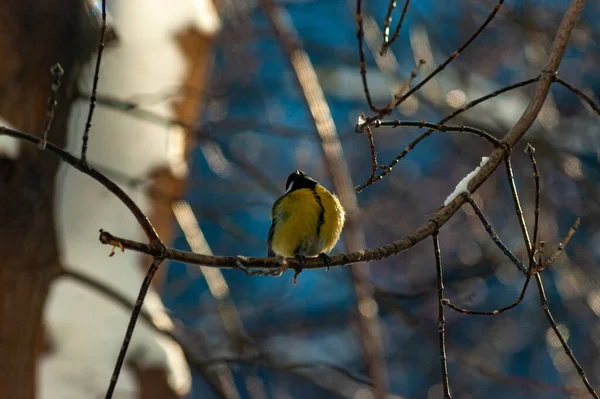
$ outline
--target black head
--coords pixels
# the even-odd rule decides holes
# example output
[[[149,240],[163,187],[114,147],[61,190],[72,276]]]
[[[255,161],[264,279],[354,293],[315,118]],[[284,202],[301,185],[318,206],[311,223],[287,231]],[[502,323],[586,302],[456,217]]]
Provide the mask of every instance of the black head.
[[[291,173],[288,177],[286,184],[286,192],[290,192],[299,189],[304,188],[308,188],[310,189],[316,187],[317,181],[308,176],[305,172],[298,170],[294,171],[296,172]]]

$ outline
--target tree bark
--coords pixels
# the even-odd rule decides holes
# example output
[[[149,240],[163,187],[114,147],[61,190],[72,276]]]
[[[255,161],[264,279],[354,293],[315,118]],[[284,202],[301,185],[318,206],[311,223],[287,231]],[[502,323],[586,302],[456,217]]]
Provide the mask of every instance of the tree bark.
[[[17,160],[0,156],[0,360],[0,385],[3,398],[33,398],[35,394],[35,379],[36,359],[40,349],[41,323],[45,300],[51,280],[58,273],[59,265],[53,214],[54,180],[59,164],[56,159],[32,146],[22,144]],[[78,73],[78,65],[89,56],[94,47],[96,28],[85,1],[77,0],[7,0],[0,2],[0,75],[0,116],[16,128],[32,133],[41,133],[45,124],[48,98],[52,81],[50,69],[56,62],[60,63],[65,71],[58,95],[59,105],[56,109],[56,117],[49,135],[50,140],[60,146],[64,145],[69,108],[75,93],[74,86]]]

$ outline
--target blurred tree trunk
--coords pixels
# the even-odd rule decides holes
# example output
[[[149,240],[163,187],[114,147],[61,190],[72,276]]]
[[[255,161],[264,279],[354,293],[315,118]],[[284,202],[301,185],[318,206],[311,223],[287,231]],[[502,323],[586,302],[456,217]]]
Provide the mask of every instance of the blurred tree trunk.
[[[179,49],[185,60],[186,68],[180,84],[183,94],[170,102],[176,119],[184,126],[194,127],[203,105],[201,93],[206,90],[208,73],[213,61],[212,37],[192,27],[187,27],[176,33],[175,37]],[[186,161],[183,166],[187,171],[177,171],[177,165],[155,169],[151,174],[152,182],[150,186],[151,199],[149,216],[163,241],[169,243],[173,241],[176,225],[172,203],[183,196],[188,178]],[[164,399],[177,397],[169,388],[164,370],[153,368],[144,368],[133,365],[140,380],[140,399]],[[213,384],[223,390],[223,397],[234,398],[238,397],[232,377],[227,367],[223,365],[212,371],[207,370],[204,377],[212,380]],[[187,161],[196,141],[195,132],[175,125],[170,129],[178,129],[180,134],[184,135],[185,145],[184,159]],[[152,282],[157,290],[161,290],[168,265],[162,264]],[[141,264],[145,273],[150,263],[151,257],[144,257]]]
[[[183,94],[170,102],[177,121],[186,126],[194,127],[199,114],[203,106],[201,93],[206,90],[208,71],[212,63],[212,39],[209,35],[203,34],[190,26],[176,33],[175,38],[179,49],[185,60],[186,70],[180,85]],[[151,201],[150,219],[164,242],[168,243],[172,242],[175,230],[175,220],[172,208],[173,202],[184,194],[187,177],[187,161],[184,165],[172,165],[154,170],[152,174],[152,183],[150,187]],[[182,127],[174,125],[170,129],[178,129],[185,138],[185,160],[189,159],[189,155],[194,147],[195,140],[194,131],[188,131]],[[153,284],[159,291],[164,280],[164,275],[167,269],[164,264],[158,271],[153,280]],[[144,257],[141,264],[146,271],[151,261],[151,257]],[[179,166],[186,168],[185,172],[175,175],[173,169]]]
[[[59,268],[53,209],[54,195],[54,180],[59,164],[57,158],[39,151],[35,146],[22,143],[18,159],[0,158],[0,360],[0,385],[3,398],[34,398],[36,359],[40,350],[41,324],[45,300],[51,280]],[[59,104],[56,110],[56,117],[48,138],[59,146],[64,146],[69,109],[74,96],[79,67],[93,52],[98,36],[97,24],[91,16],[86,2],[82,0],[3,0],[0,6],[0,116],[16,128],[32,134],[40,134],[44,128],[49,91],[52,80],[49,68],[59,61],[65,71],[58,97]]]

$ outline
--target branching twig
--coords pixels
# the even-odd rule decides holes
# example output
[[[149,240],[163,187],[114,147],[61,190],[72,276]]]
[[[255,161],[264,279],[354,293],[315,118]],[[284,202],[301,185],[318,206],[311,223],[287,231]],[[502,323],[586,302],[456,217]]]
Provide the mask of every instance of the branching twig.
[[[550,325],[561,344],[566,354],[569,358],[579,374],[582,381],[590,393],[594,398],[599,399],[599,397],[589,382],[583,369],[575,357],[572,351],[562,333],[558,328],[549,308],[540,272],[535,275],[542,307]],[[535,215],[532,248],[530,254],[530,267],[533,267],[537,236],[538,236],[538,226],[540,210],[540,176],[536,161],[534,156],[535,150],[532,146],[528,144],[526,150],[530,157],[534,173],[535,189]]]
[[[534,273],[542,307],[548,321],[555,334],[559,340],[565,352],[576,369],[582,381],[591,395],[596,399],[600,399],[598,395],[590,384],[584,371],[576,359],[573,353],[556,324],[549,308],[548,303],[540,273]],[[535,252],[529,239],[524,218],[515,184],[510,165],[510,160],[507,156],[506,161],[507,173],[517,217],[521,228],[524,240],[528,253],[529,259],[533,258]],[[539,171],[536,173],[537,168],[536,165],[533,173],[538,175],[535,180],[536,184],[536,208],[539,207]],[[530,154],[532,158],[532,164],[534,164],[533,154],[530,149]],[[534,234],[537,238],[537,229],[534,229]]]
[[[556,260],[570,240],[575,233],[579,226],[580,222],[580,218],[577,218],[573,225],[572,225],[564,239],[559,243],[558,248],[544,263],[539,263],[537,267],[538,272],[543,270],[547,268]]]
[[[104,45],[104,39],[106,28],[106,0],[101,0],[102,6],[101,19],[102,17],[100,38],[97,50],[97,55],[94,74],[88,115],[83,136],[81,155],[81,159],[83,163],[86,163],[86,158],[89,134],[92,124],[92,120],[95,107],[98,83],[99,79],[99,73]]]
[[[42,150],[46,149],[47,139],[48,135],[52,125],[55,115],[55,109],[58,103],[56,98],[59,87],[60,87],[61,79],[64,73],[64,71],[59,63],[57,63],[50,69],[53,79],[51,86],[50,95],[48,100],[48,104],[45,127],[42,136],[42,141],[38,144],[38,148]]]
[[[384,36],[383,41],[380,52],[380,55],[385,55],[389,46],[398,38],[399,34],[411,0],[406,0],[402,11],[400,19],[390,40],[389,33],[391,21],[392,20],[391,15],[393,10],[396,6],[396,0],[390,0],[390,2],[384,24]]]
[[[367,118],[365,125],[372,123],[375,120],[380,119],[390,113],[392,109],[398,106],[427,83],[430,80],[440,72],[463,52],[483,31],[493,19],[504,3],[504,0],[499,0],[492,11],[488,16],[484,22],[470,38],[454,52],[441,64],[418,84],[402,96],[394,100],[390,107],[378,111],[371,109],[378,114],[377,115]],[[357,13],[360,12],[360,6],[357,2]],[[357,22],[360,18],[360,14],[357,17]],[[552,70],[556,70],[554,67]]]
[[[548,94],[551,85],[556,79],[556,72],[559,66],[571,33],[586,0],[572,0],[572,1],[559,26],[547,61],[541,75],[533,79],[516,84],[497,91],[496,95],[506,91],[538,81],[534,95],[521,117],[502,140],[507,149],[495,150],[490,156],[490,160],[471,181],[469,191],[473,192],[472,187],[477,187],[481,184],[480,176],[488,176],[498,165],[500,157],[506,156],[508,151],[528,130],[536,119]],[[385,176],[397,162],[407,154],[418,143],[434,131],[430,129],[414,141],[382,172],[381,176]],[[384,115],[376,115],[369,118],[360,126],[359,130],[381,118]],[[459,113],[475,105],[471,103],[456,111],[451,115],[440,122],[442,124]],[[406,98],[421,87],[426,82],[424,80],[401,98]],[[492,97],[493,93],[476,101],[480,102]],[[484,24],[484,26],[492,19],[488,18]],[[496,5],[497,9],[502,1]],[[496,7],[490,16],[495,13]]]
[[[395,106],[394,104],[404,93],[409,86],[411,81],[415,78],[420,67],[425,64],[425,60],[420,59],[415,68],[407,79],[402,85],[389,103],[385,107],[381,108],[376,107],[373,103],[368,84],[367,77],[366,62],[364,48],[364,38],[363,17],[361,9],[362,5],[362,0],[357,0],[356,7],[357,36],[359,57],[359,67],[364,93],[369,107],[371,111],[384,115],[388,115]],[[392,39],[388,44],[384,41],[381,50],[382,53],[388,50],[387,48],[397,37],[407,9],[410,0],[406,0],[405,6],[399,23]],[[391,0],[389,13],[395,6],[395,0]],[[389,24],[385,31],[389,33]],[[360,129],[362,132],[363,126]]]
[[[443,125],[448,121],[481,103],[506,92],[537,82],[542,77],[539,74],[537,77],[516,83],[495,91],[489,94],[472,101],[466,104],[441,120],[437,125]],[[361,190],[373,184],[374,182],[383,178],[390,172],[395,165],[423,140],[432,134],[437,129],[429,129],[414,140],[393,160],[386,166],[382,168],[383,170],[380,175],[369,184],[358,186]],[[362,126],[366,126],[365,123],[356,125],[355,131],[360,132]],[[376,119],[372,122],[375,123]]]
[[[371,168],[372,166],[371,174],[364,186],[359,186],[355,187],[355,191],[360,192],[361,188],[372,183],[376,179],[376,175],[379,168],[379,165],[377,161],[377,154],[375,148],[373,134],[371,128],[367,127],[365,130],[365,132],[369,141],[369,146],[371,154]],[[361,119],[364,120],[364,115],[362,112],[360,113],[359,124]]]
[[[439,346],[442,375],[442,379],[444,392],[444,399],[451,399],[450,387],[447,366],[445,339],[445,328],[444,305],[444,292],[443,277],[441,261],[441,254],[439,244],[439,232],[435,231],[432,236],[433,240],[434,251],[436,262],[437,287],[438,295],[438,324]]]
[[[467,48],[484,30],[487,26],[494,18],[504,3],[504,0],[499,0],[492,11],[488,16],[484,22],[473,35],[441,64],[418,84],[412,89],[400,98],[395,100],[393,107],[396,107],[417,91],[435,76],[443,70]]]
[[[526,270],[525,269],[521,261],[504,245],[479,207],[470,194],[466,194],[467,200],[484,226],[489,235],[496,244],[513,263],[517,266],[519,270],[525,273],[525,279],[523,287],[517,300],[508,306],[488,312],[484,311],[474,311],[461,308],[453,304],[447,299],[444,300],[444,304],[456,311],[460,313],[472,315],[478,315],[495,316],[505,312],[519,305],[523,300],[531,278],[532,272],[532,267]]]

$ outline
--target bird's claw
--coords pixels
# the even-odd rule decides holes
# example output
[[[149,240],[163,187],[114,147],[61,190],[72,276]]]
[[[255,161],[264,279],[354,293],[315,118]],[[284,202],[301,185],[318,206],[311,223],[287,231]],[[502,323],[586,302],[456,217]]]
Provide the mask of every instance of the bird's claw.
[[[295,257],[298,261],[299,265],[294,267],[295,272],[294,275],[293,280],[293,284],[296,285],[297,280],[297,276],[301,273],[304,267],[306,261],[306,257],[303,255],[296,255]]]
[[[277,255],[276,258],[280,266],[279,269],[279,275],[278,273],[277,277],[280,277],[283,273],[289,269],[289,265],[287,261],[284,256]]]
[[[323,259],[324,262],[326,267],[326,271],[330,271],[329,270],[331,264],[331,260],[329,256],[325,253],[320,253],[318,257],[322,259]]]

